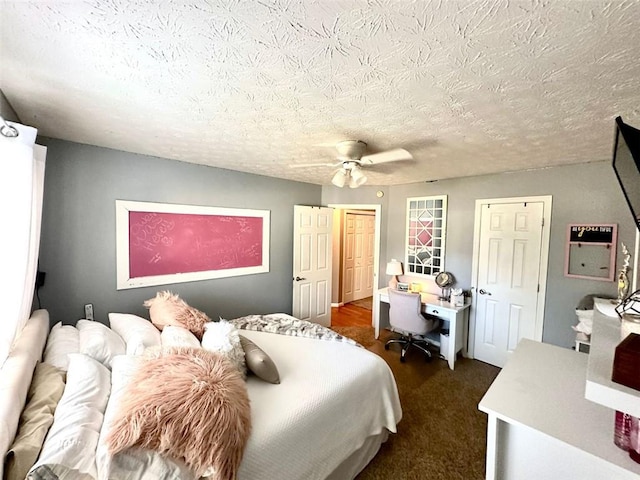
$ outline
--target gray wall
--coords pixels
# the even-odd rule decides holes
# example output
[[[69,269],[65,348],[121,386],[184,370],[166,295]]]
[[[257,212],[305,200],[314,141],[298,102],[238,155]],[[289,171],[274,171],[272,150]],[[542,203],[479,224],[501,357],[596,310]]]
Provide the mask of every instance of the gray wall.
[[[321,197],[321,186],[282,180],[118,151],[39,137],[38,142],[48,146],[39,268],[47,273],[46,284],[40,291],[41,306],[49,310],[52,322],[63,321],[70,324],[84,316],[83,304],[93,302],[96,320],[106,322],[108,312],[126,312],[148,317],[142,301],[154,296],[157,290],[168,289],[178,294],[190,304],[214,318],[222,317],[231,318],[252,313],[291,312],[292,270],[293,204],[319,205]],[[270,273],[116,291],[116,258],[115,199],[271,210]]]
[[[618,249],[617,268],[621,267],[620,241],[624,242],[632,252],[635,239],[635,229],[632,218],[616,181],[609,161],[513,173],[463,178],[390,187],[387,197],[388,203],[383,206],[383,215],[387,222],[385,249],[381,253],[381,266],[390,258],[404,259],[406,197],[448,194],[447,240],[445,266],[457,279],[457,287],[471,288],[475,199],[526,196],[553,195],[552,218],[543,341],[566,347],[572,346],[574,336],[571,326],[576,324],[575,308],[582,296],[592,293],[616,296],[616,283],[564,277],[564,264],[566,229],[568,223],[618,223]],[[363,203],[370,193],[362,191],[362,198],[358,198],[358,190],[349,192],[332,187],[323,187],[323,204],[349,200],[355,203]],[[382,272],[380,285],[386,284],[386,277]]]
[[[464,178],[389,187],[364,186],[358,189],[341,189],[281,180],[50,139],[38,140],[48,146],[40,263],[40,269],[47,272],[46,284],[40,291],[42,306],[50,310],[52,321],[74,322],[83,316],[83,304],[93,302],[97,320],[106,321],[107,312],[120,311],[146,315],[142,302],[164,288],[172,290],[212,317],[234,317],[250,313],[291,312],[293,204],[380,204],[382,230],[379,281],[381,287],[388,281],[384,271],[387,259],[394,258],[404,259],[406,197],[447,194],[449,204],[446,268],[456,276],[459,287],[471,287],[473,227],[476,199],[520,196],[553,195],[553,204],[545,318],[543,338],[546,342],[568,347],[574,342],[571,326],[576,324],[574,308],[583,296],[590,293],[616,295],[616,283],[567,278],[563,272],[567,223],[618,223],[620,240],[632,248],[635,240],[634,225],[608,161],[525,172]],[[269,273],[120,291],[115,290],[115,199],[262,209],[271,210],[271,269]],[[384,191],[384,198],[376,197],[377,190]],[[619,252],[617,268],[622,264]]]

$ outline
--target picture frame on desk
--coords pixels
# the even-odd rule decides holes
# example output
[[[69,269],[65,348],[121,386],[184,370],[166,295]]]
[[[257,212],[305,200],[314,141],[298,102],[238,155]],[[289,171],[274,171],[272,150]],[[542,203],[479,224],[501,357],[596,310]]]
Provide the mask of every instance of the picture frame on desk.
[[[397,286],[397,290],[399,291],[408,292],[409,290],[409,283],[398,282]]]

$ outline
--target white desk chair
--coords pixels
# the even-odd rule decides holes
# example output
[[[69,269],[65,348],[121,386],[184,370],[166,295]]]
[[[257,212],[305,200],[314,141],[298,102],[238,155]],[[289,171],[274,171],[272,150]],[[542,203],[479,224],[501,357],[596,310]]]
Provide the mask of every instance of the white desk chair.
[[[398,343],[402,345],[402,349],[400,361],[405,363],[405,357],[407,352],[412,345],[425,352],[427,362],[431,359],[431,353],[428,348],[428,342],[420,338],[414,338],[414,335],[424,335],[439,327],[440,322],[439,318],[422,314],[421,309],[421,299],[419,293],[415,293],[405,292],[389,289],[389,319],[391,327],[395,330],[401,332],[401,337],[388,340],[385,345],[385,349],[388,350],[391,343]]]

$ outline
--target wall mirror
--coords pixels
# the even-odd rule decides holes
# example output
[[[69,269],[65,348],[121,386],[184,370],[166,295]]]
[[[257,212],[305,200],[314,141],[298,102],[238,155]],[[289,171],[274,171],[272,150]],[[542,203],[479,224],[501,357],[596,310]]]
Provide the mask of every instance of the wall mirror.
[[[444,270],[445,241],[446,231],[447,195],[441,196],[415,197],[407,198],[407,206],[405,274],[412,275],[434,276]]]
[[[567,236],[565,260],[565,276],[569,277],[608,281],[613,281],[615,272],[617,225],[613,224],[596,225],[592,224],[569,224],[567,230]]]

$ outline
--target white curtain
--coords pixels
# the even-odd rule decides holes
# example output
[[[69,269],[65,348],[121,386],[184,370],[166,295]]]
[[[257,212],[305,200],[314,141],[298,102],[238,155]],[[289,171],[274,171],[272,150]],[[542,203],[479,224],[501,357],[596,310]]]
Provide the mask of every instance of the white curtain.
[[[40,237],[46,148],[35,144],[37,129],[16,123],[7,122],[18,130],[18,137],[8,137],[0,133],[0,291],[2,314],[0,314],[0,366],[4,363],[14,341],[20,333],[31,313],[35,284]]]

